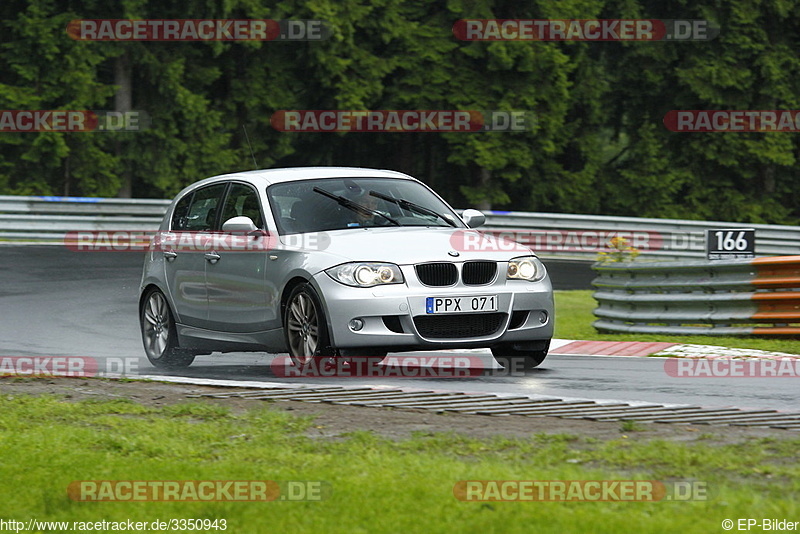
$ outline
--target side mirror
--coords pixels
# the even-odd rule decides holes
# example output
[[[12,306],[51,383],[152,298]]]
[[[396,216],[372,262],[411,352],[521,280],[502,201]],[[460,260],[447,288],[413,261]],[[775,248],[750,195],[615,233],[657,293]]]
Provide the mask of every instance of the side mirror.
[[[222,226],[222,232],[247,234],[256,230],[258,230],[254,223],[249,217],[243,216],[237,216],[225,221]]]
[[[461,218],[467,226],[471,228],[475,228],[481,226],[485,223],[486,219],[485,215],[480,211],[473,209],[467,209],[462,212]]]

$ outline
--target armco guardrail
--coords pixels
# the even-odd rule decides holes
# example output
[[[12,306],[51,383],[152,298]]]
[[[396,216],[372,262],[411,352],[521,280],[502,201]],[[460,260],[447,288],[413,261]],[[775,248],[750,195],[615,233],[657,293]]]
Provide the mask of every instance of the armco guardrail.
[[[171,201],[167,200],[143,199],[125,199],[86,197],[27,196],[0,196],[0,213],[7,214],[64,215],[82,215],[96,217],[117,217],[121,216],[142,217],[154,217],[160,221]]]
[[[724,222],[564,214],[512,212],[488,212],[485,228],[496,234],[504,234],[517,241],[527,243],[542,256],[571,256],[596,258],[598,251],[607,250],[606,245],[612,237],[621,236],[640,251],[642,259],[705,259],[705,231],[709,229],[738,228],[755,228],[757,256],[791,255],[800,253],[800,226],[771,225]]]
[[[599,305],[593,312],[598,319],[592,324],[599,331],[637,333],[671,334],[744,335],[800,335],[800,256],[785,256],[730,261],[640,262],[595,264],[592,268],[599,274],[593,283],[598,290],[593,294]]]
[[[116,199],[85,197],[45,197],[23,196],[0,196],[0,238],[9,241],[26,241],[59,242],[68,231],[96,231],[111,230],[156,231],[169,204],[170,200],[130,199]]]
[[[629,243],[640,250],[642,260],[705,258],[705,229],[748,227],[756,229],[756,256],[789,255],[800,252],[800,226],[758,225],[724,222],[714,222],[564,214],[488,211],[486,225],[480,230],[528,244],[543,257],[568,257],[595,259],[598,252],[605,250],[610,239],[617,236],[625,237]],[[155,231],[170,202],[165,200],[64,197],[0,196],[0,239],[8,241],[57,240],[69,231],[96,230],[116,230]]]

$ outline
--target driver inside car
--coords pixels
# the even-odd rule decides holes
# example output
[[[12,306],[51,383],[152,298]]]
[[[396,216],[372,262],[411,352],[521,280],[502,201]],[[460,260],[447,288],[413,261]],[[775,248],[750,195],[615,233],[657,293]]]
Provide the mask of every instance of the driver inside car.
[[[387,220],[378,215],[359,212],[354,212],[356,222],[348,224],[348,226],[381,226],[386,224]],[[365,193],[356,198],[353,198],[353,202],[371,210],[386,213],[378,209],[380,201],[377,197],[372,196],[367,193]]]

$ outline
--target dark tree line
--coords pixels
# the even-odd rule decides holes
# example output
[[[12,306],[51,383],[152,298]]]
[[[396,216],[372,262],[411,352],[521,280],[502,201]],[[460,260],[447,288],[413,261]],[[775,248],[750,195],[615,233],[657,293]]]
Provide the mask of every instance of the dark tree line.
[[[800,182],[795,164],[799,138],[793,133],[672,133],[661,122],[672,109],[800,109],[800,4],[789,0],[533,0],[441,0],[421,2],[402,0],[232,1],[126,0],[7,0],[0,5],[0,110],[43,109],[143,110],[151,117],[150,128],[137,133],[0,133],[0,194],[168,197],[192,181],[215,174],[254,168],[242,126],[246,126],[259,167],[346,165],[399,169],[434,185],[453,205],[501,209],[790,223],[800,220]],[[453,38],[453,22],[466,18],[581,19],[605,18],[707,19],[720,27],[719,37],[707,42],[467,42]],[[535,127],[523,132],[465,133],[283,133],[269,125],[273,112],[294,109],[528,110],[536,115]],[[317,42],[94,42],[72,40],[65,30],[70,19],[322,19],[334,27],[330,39]]]

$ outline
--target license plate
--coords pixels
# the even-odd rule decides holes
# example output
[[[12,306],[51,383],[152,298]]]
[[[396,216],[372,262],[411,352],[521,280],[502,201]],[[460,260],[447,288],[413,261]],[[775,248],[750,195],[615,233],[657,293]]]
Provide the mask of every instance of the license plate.
[[[472,296],[438,297],[426,297],[426,314],[450,313],[448,314],[459,313],[489,312],[498,310],[497,295],[490,296]]]

